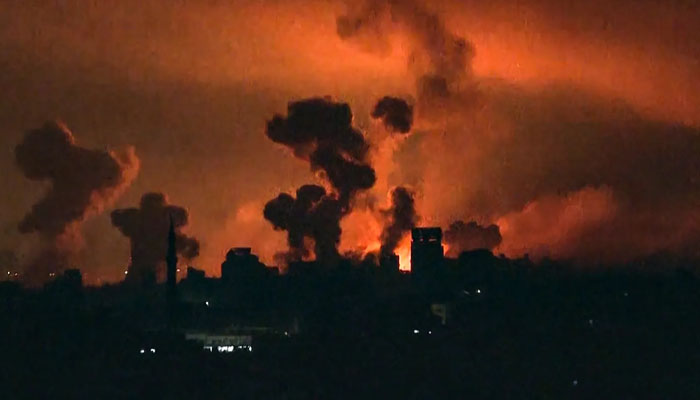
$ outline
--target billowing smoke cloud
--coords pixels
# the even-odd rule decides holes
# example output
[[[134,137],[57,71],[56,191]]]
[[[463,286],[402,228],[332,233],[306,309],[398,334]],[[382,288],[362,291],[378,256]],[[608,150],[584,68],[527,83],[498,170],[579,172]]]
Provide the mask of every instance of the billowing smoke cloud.
[[[609,187],[588,187],[563,195],[545,195],[529,203],[522,209],[503,216],[496,221],[502,227],[503,241],[498,250],[512,256],[518,256],[528,252],[535,259],[546,257],[571,260],[590,265],[600,263],[619,263],[652,255],[656,253],[669,253],[697,259],[700,255],[697,244],[700,239],[700,212],[694,202],[646,205],[639,199],[631,201]]]
[[[619,262],[661,251],[688,252],[700,236],[697,212],[700,196],[700,141],[697,127],[650,118],[650,110],[638,110],[611,96],[649,86],[648,82],[627,80],[624,90],[606,82],[607,88],[560,85],[540,86],[534,83],[523,86],[474,76],[472,69],[473,46],[449,30],[442,20],[416,0],[368,0],[349,4],[347,13],[337,18],[337,32],[339,36],[375,49],[388,46],[392,32],[402,34],[411,47],[408,66],[416,79],[416,123],[436,122],[440,125],[420,125],[427,131],[441,131],[445,135],[421,135],[417,145],[397,155],[403,182],[408,182],[420,192],[419,213],[443,225],[466,216],[497,222],[503,237],[496,250],[511,256],[519,256],[525,253],[608,262]],[[646,96],[656,103],[678,88],[661,84]],[[631,72],[640,61],[632,60],[620,68]],[[644,104],[637,95],[625,95],[632,104]],[[607,74],[593,68],[592,75]],[[484,107],[468,107],[476,102]]]
[[[50,122],[38,129],[28,131],[15,149],[16,163],[28,179],[49,182],[50,186],[46,194],[19,223],[19,231],[23,233],[39,233],[43,247],[39,252],[37,258],[25,267],[24,276],[29,283],[39,283],[47,279],[50,273],[57,273],[68,266],[81,244],[80,225],[89,215],[101,212],[105,206],[111,203],[133,179],[138,171],[139,161],[132,148],[122,153],[87,149],[77,146],[72,133],[62,123]]]
[[[415,208],[414,195],[410,190],[404,187],[395,187],[391,193],[391,208],[385,211],[388,217],[381,235],[381,241],[380,256],[384,257],[393,254],[404,234],[416,226],[418,219]]]
[[[296,156],[310,163],[312,170],[320,170],[336,192],[328,194],[322,186],[304,185],[297,190],[296,198],[284,192],[266,204],[264,211],[265,218],[271,222],[276,229],[287,230],[290,251],[285,257],[287,261],[302,259],[310,255],[303,239],[308,238],[315,240],[315,259],[332,262],[338,258],[338,246],[341,234],[340,219],[350,212],[351,201],[357,192],[371,188],[376,180],[375,172],[367,158],[369,146],[361,132],[352,126],[352,113],[347,103],[337,103],[328,99],[313,98],[289,103],[287,118],[277,114],[268,122],[266,133],[271,140],[291,148]]]
[[[127,280],[141,282],[162,277],[163,273],[163,265],[167,249],[167,238],[171,220],[175,229],[176,235],[176,249],[178,254],[187,259],[195,258],[199,253],[199,243],[196,239],[183,234],[180,230],[187,225],[189,216],[187,210],[178,206],[168,204],[166,196],[161,193],[147,193],[142,196],[139,207],[114,210],[111,214],[112,224],[125,236],[129,238],[131,246],[131,261],[128,271]]]
[[[493,224],[486,226],[480,225],[473,221],[466,223],[464,221],[458,220],[451,224],[444,234],[444,240],[448,247],[446,255],[450,257],[457,257],[461,252],[479,249],[485,249],[492,250],[501,243],[502,239],[498,225]]]
[[[344,39],[351,39],[372,44],[378,42],[384,47],[388,46],[388,35],[394,30],[402,30],[410,40],[413,47],[408,59],[409,67],[416,76],[416,86],[419,102],[424,106],[434,108],[435,104],[454,97],[462,98],[473,91],[472,78],[472,60],[475,55],[473,45],[463,38],[450,31],[439,16],[429,10],[420,2],[412,0],[367,0],[347,3],[348,11],[346,15],[339,16],[336,21],[338,35]]]
[[[310,257],[310,253],[305,244],[304,239],[309,238],[313,239],[315,247],[315,255],[317,259],[327,261],[335,260],[339,257],[337,248],[341,236],[340,220],[344,214],[344,210],[339,200],[327,194],[323,187],[315,185],[303,185],[297,190],[296,198],[286,193],[281,194],[266,204],[263,213],[265,218],[272,223],[275,229],[287,231],[288,236],[289,252],[285,255],[286,261],[292,261]]]
[[[700,136],[697,128],[650,119],[618,100],[614,100],[568,85],[533,89],[509,85],[500,81],[484,81],[480,88],[489,107],[465,127],[451,127],[456,134],[446,135],[424,155],[431,161],[431,168],[419,172],[420,187],[428,204],[421,203],[420,213],[426,215],[443,214],[442,223],[469,215],[496,222],[504,239],[496,250],[514,258],[528,252],[532,256],[574,259],[606,263],[623,262],[662,251],[687,252],[698,241],[700,229],[696,212],[700,191]],[[447,177],[442,171],[455,171]],[[456,180],[469,184],[455,185]]]
[[[619,242],[622,238],[613,239],[606,246],[598,247],[593,242],[600,242],[606,227],[611,224],[620,210],[612,189],[608,187],[587,187],[565,195],[545,195],[527,204],[523,209],[505,214],[496,221],[502,228],[504,240],[499,250],[512,256],[519,256],[527,253],[536,259],[547,256],[555,258],[586,257],[581,250],[592,245],[599,248],[588,248],[602,258],[607,258],[605,247],[610,249],[616,246],[613,242]]]
[[[287,117],[276,115],[267,124],[266,134],[271,140],[291,148],[296,156],[309,162],[313,170],[321,170],[338,194],[339,199],[344,207],[348,207],[350,198],[359,190],[368,189],[374,185],[376,178],[374,170],[367,161],[369,146],[361,132],[352,126],[352,113],[348,103],[338,103],[326,98],[313,98],[289,103]]]
[[[385,96],[377,102],[371,114],[373,118],[382,120],[385,127],[392,132],[404,133],[408,133],[411,129],[413,121],[413,107],[404,100],[400,98],[388,96]]]

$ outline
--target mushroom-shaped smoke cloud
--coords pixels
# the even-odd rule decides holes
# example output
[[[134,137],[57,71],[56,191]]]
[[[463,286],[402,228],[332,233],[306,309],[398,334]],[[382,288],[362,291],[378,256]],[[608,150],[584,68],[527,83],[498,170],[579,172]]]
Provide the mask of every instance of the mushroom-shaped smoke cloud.
[[[87,149],[77,146],[71,130],[59,122],[49,122],[40,128],[28,131],[15,149],[16,163],[28,179],[49,182],[50,186],[46,194],[19,223],[19,231],[23,233],[38,232],[42,240],[42,247],[37,258],[25,267],[24,276],[28,282],[36,284],[46,280],[50,273],[57,273],[66,268],[82,243],[79,224],[92,214],[97,214],[121,194],[122,190],[128,186],[138,171],[139,162],[132,147],[121,153]]]
[[[371,188],[376,180],[375,172],[368,160],[369,145],[360,131],[352,126],[352,113],[348,104],[335,102],[327,98],[312,98],[290,103],[287,116],[275,115],[267,124],[266,134],[271,140],[291,148],[296,156],[310,163],[312,170],[322,171],[322,175],[331,185],[335,192],[329,193],[322,187],[314,185],[304,185],[297,190],[296,198],[284,192],[266,204],[264,211],[265,218],[271,222],[276,229],[287,230],[289,250],[284,256],[286,262],[300,259],[310,256],[310,250],[305,247],[304,238],[314,239],[316,259],[331,264],[339,257],[337,246],[341,235],[340,220],[351,211],[353,197],[360,191]]]
[[[147,193],[142,196],[139,208],[115,209],[111,214],[111,219],[113,226],[117,227],[124,236],[128,237],[131,243],[131,263],[128,270],[127,280],[135,282],[146,282],[155,280],[163,275],[163,265],[167,249],[167,238],[171,220],[175,229],[176,235],[176,249],[179,254],[188,260],[199,255],[199,243],[195,238],[189,237],[179,231],[188,224],[188,211],[181,207],[168,204],[166,196],[161,193]]]
[[[327,98],[313,98],[289,103],[287,118],[277,114],[267,124],[266,134],[271,140],[291,148],[296,156],[309,162],[313,170],[321,170],[333,187],[337,190],[340,201],[346,206],[353,195],[359,190],[367,189],[373,186],[376,179],[374,170],[369,164],[367,158],[369,146],[361,132],[352,126],[352,113],[348,104],[334,102]]]

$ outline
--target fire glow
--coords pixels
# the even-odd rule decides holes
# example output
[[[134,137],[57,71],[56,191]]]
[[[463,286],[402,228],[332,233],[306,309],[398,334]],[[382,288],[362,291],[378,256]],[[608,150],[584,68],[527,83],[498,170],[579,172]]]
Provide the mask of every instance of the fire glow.
[[[139,199],[137,188],[162,188],[193,217],[183,231],[202,242],[202,254],[192,263],[216,276],[225,251],[234,246],[250,246],[269,265],[283,265],[276,256],[289,251],[288,231],[278,229],[261,215],[267,201],[284,191],[293,196],[304,183],[321,186],[329,200],[345,196],[329,180],[329,161],[345,160],[372,166],[376,180],[370,189],[365,183],[335,215],[330,243],[320,243],[324,251],[354,258],[381,254],[392,190],[399,185],[415,192],[416,225],[443,227],[448,258],[479,245],[506,256],[619,263],[665,251],[687,257],[698,255],[698,106],[697,54],[695,17],[661,5],[598,2],[561,15],[548,15],[561,6],[527,1],[518,7],[470,2],[403,0],[362,0],[345,4],[291,2],[253,3],[234,7],[221,2],[188,3],[168,8],[143,6],[150,1],[91,5],[89,18],[72,18],[68,27],[53,13],[80,15],[84,7],[76,3],[28,6],[21,2],[1,4],[2,12],[28,17],[9,19],[0,40],[16,49],[6,55],[27,63],[5,72],[8,129],[36,126],[35,115],[58,115],[74,127],[86,150],[136,145],[133,155],[108,152],[122,170],[104,183],[78,178],[69,182],[94,184],[89,202],[79,199],[90,188],[58,185],[61,195],[56,210],[72,210],[73,222],[54,220],[35,230],[51,258],[62,257],[96,277],[111,271],[114,279],[123,279],[128,242],[103,221],[114,203],[120,208]],[[276,113],[287,118],[286,104],[326,96],[353,109],[352,127],[359,129],[369,149],[357,159],[340,150],[323,160],[280,142],[281,152],[260,132]],[[410,267],[410,241],[404,224],[393,247],[403,270]],[[402,99],[415,110],[410,131],[403,133],[406,120],[387,114],[400,104],[384,98]],[[316,259],[319,242],[302,234],[303,260]],[[7,213],[24,214],[28,198],[9,196]],[[39,33],[29,31],[26,18],[40,16],[44,27]],[[138,170],[137,153],[147,166],[135,186],[127,187]],[[22,253],[35,251],[29,235],[14,232],[25,244]],[[621,30],[630,25],[645,27],[632,38]],[[42,102],[28,95],[37,91],[31,82],[42,88]],[[162,144],[171,143],[165,169]],[[83,228],[90,251],[81,250]],[[589,21],[605,20],[604,30]],[[95,224],[82,224],[102,212]],[[19,182],[9,175],[8,187]],[[204,172],[218,179],[201,179]],[[123,246],[110,246],[121,239]]]

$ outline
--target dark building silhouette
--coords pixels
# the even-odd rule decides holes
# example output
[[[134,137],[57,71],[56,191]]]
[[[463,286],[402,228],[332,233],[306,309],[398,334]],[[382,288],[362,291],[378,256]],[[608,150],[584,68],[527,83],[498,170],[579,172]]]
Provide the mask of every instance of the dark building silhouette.
[[[416,228],[412,229],[411,257],[411,271],[414,276],[419,277],[438,274],[443,268],[444,262],[444,250],[442,244],[442,230],[438,227],[432,227],[428,228]]]
[[[221,266],[221,277],[224,282],[232,282],[241,279],[246,279],[258,277],[264,274],[266,269],[265,265],[260,262],[258,256],[254,255],[249,247],[237,247],[229,250],[226,255],[226,259]]]
[[[67,287],[69,287],[75,290],[82,290],[83,285],[82,276],[80,269],[68,269],[64,271],[62,278],[63,284]]]
[[[44,285],[44,290],[52,295],[52,306],[67,307],[72,308],[82,303],[84,294],[83,287],[82,272],[78,269],[66,269],[63,273],[57,276],[52,280],[48,282]]]
[[[316,274],[320,272],[320,268],[317,261],[304,261],[300,260],[290,262],[287,268],[287,274],[292,276],[299,275]]]
[[[205,272],[206,271],[197,269],[191,266],[187,266],[187,272],[186,279],[189,281],[203,281],[205,278]]]
[[[167,299],[170,306],[177,300],[177,260],[176,235],[174,224],[171,217],[167,241],[166,265],[167,281]]]
[[[399,272],[399,259],[398,255],[392,253],[392,254],[385,255],[381,256],[379,261],[379,265],[382,271],[393,272]]]

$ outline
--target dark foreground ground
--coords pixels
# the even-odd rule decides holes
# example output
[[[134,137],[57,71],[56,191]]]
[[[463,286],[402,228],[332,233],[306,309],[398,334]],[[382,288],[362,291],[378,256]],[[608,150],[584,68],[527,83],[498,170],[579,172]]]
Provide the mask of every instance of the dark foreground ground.
[[[354,309],[355,297],[306,314],[310,329],[291,336],[277,335],[256,338],[253,351],[230,354],[207,353],[176,338],[158,342],[156,354],[149,352],[148,335],[129,322],[132,312],[114,314],[122,317],[107,317],[101,312],[37,312],[46,308],[5,306],[0,324],[0,399],[116,398],[237,399],[581,399],[700,399],[700,304],[697,280],[686,277],[674,277],[664,280],[648,279],[641,283],[554,283],[485,287],[479,298],[455,299],[450,322],[447,327],[418,325],[419,334],[402,322],[390,322],[378,300],[367,301],[362,308]],[[138,351],[145,346],[145,355]]]
[[[193,398],[261,398],[284,399],[328,398],[400,398],[404,399],[479,398],[608,398],[691,399],[700,396],[698,349],[687,346],[697,340],[682,334],[670,336],[666,342],[658,344],[652,332],[636,332],[634,336],[589,334],[573,338],[561,332],[545,332],[525,339],[517,331],[506,334],[482,334],[412,338],[299,338],[268,351],[256,350],[252,353],[223,356],[216,354],[191,354],[183,357],[160,353],[141,355],[135,351],[118,354],[65,353],[56,349],[36,348],[3,354],[3,398]]]
[[[2,398],[268,398],[280,399],[329,398],[400,398],[404,399],[451,398],[614,398],[685,399],[700,398],[700,350],[697,333],[671,321],[645,325],[617,326],[600,321],[581,321],[580,327],[556,323],[525,326],[505,321],[496,329],[482,329],[477,319],[473,330],[384,336],[307,336],[259,341],[254,351],[223,355],[203,353],[193,348],[174,349],[159,348],[157,353],[140,354],[136,345],[120,347],[118,340],[76,334],[64,335],[33,332],[24,337],[6,338],[2,348]]]

